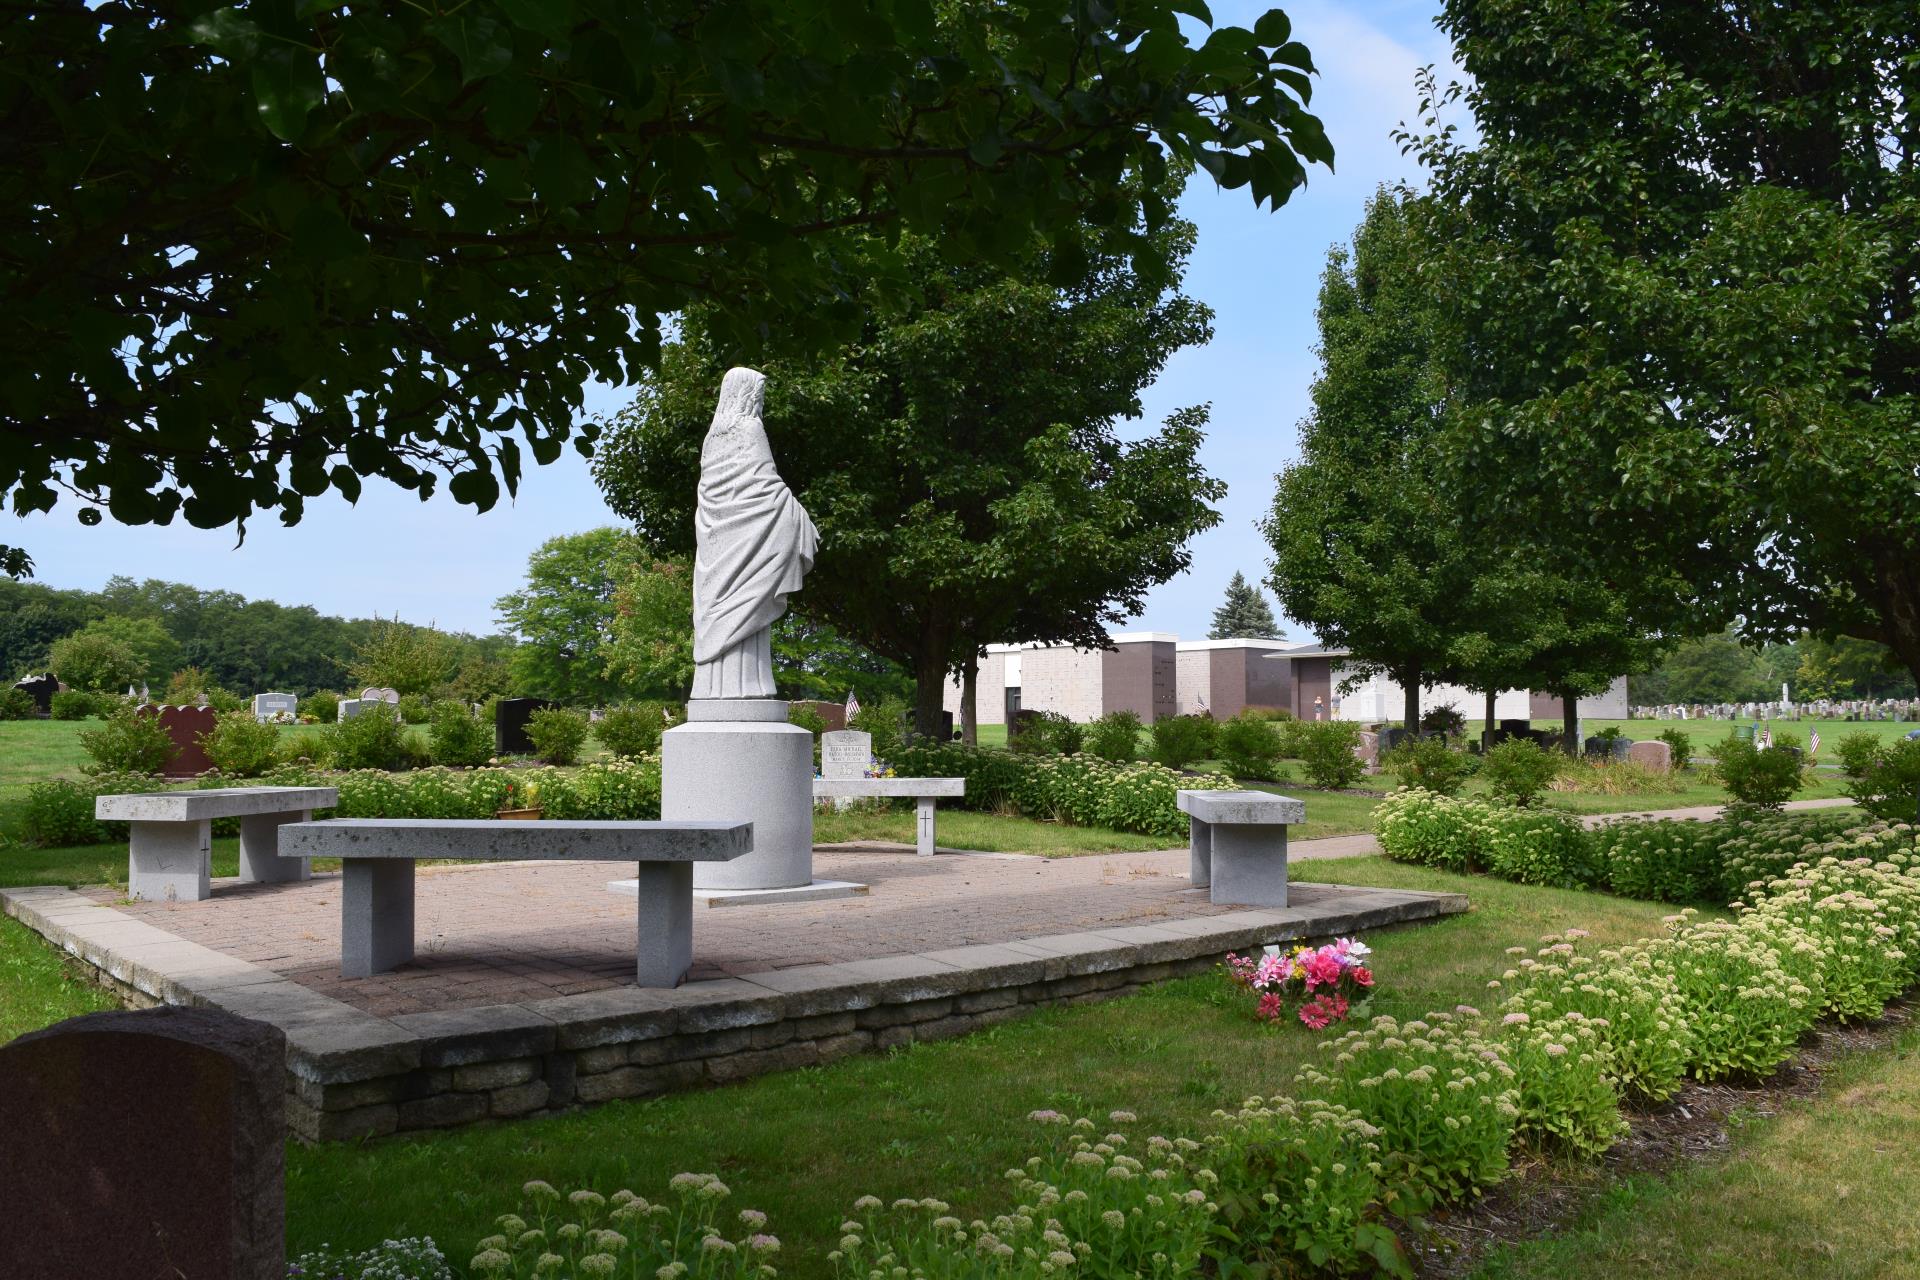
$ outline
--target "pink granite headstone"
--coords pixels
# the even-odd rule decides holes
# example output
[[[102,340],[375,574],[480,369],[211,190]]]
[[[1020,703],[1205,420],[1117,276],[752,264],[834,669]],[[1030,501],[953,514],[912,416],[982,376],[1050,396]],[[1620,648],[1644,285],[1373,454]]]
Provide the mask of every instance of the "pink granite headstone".
[[[1627,760],[1664,773],[1670,771],[1672,767],[1672,748],[1667,742],[1658,740],[1635,741],[1628,749]]]

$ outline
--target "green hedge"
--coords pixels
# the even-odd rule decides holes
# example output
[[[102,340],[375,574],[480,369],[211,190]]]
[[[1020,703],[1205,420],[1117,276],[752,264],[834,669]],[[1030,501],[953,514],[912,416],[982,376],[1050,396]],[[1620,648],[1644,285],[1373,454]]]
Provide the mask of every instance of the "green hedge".
[[[1117,763],[1091,755],[1035,756],[954,744],[917,744],[899,750],[892,761],[897,775],[907,777],[965,777],[966,796],[946,803],[976,811],[1013,814],[1072,825],[1096,826],[1175,840],[1186,837],[1188,817],[1177,809],[1176,792],[1181,789],[1239,789],[1225,774],[1187,775],[1161,765],[1143,762]]]

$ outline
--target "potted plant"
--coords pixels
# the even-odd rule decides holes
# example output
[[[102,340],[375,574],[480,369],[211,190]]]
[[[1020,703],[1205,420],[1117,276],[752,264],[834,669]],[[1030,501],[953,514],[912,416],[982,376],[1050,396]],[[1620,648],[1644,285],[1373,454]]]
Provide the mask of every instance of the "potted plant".
[[[536,781],[510,782],[505,800],[505,806],[496,812],[496,818],[502,820],[537,820],[541,817],[540,784]]]

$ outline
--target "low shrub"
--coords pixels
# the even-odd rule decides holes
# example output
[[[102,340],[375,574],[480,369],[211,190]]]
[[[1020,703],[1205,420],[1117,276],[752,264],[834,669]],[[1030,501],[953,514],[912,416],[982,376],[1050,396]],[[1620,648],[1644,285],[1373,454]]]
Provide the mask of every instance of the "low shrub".
[[[405,728],[393,706],[383,703],[364,704],[358,714],[336,724],[328,732],[327,756],[331,767],[345,770],[360,769],[400,770],[409,767],[413,758],[405,740]]]
[[[103,795],[147,792],[164,789],[168,784],[150,775],[103,772],[83,780],[59,779],[29,784],[19,811],[19,830],[23,842],[43,848],[95,844],[127,839],[128,824],[100,822],[94,816],[96,798]]]
[[[1600,1033],[1612,1074],[1625,1094],[1640,1102],[1662,1102],[1678,1090],[1691,1058],[1691,1035],[1681,994],[1673,976],[1647,946],[1636,944],[1591,955],[1579,953],[1576,943],[1587,934],[1578,929],[1542,940],[1547,944],[1528,957],[1524,946],[1508,949],[1518,962],[1490,986],[1505,992],[1504,1013],[1522,1013],[1534,1019],[1582,1018]]]
[[[12,687],[0,688],[0,721],[10,721],[34,718],[38,712],[37,704],[33,696],[24,690]]]
[[[1304,1065],[1295,1076],[1296,1091],[1353,1110],[1378,1130],[1385,1181],[1418,1202],[1466,1198],[1501,1179],[1508,1166],[1508,1148],[1518,1116],[1515,1074],[1496,1046],[1455,1015],[1438,1013],[1402,1024],[1388,1016],[1376,1016],[1368,1027],[1319,1044],[1323,1062]]]
[[[873,753],[877,759],[890,762],[906,743],[909,712],[909,707],[904,700],[896,696],[889,696],[870,704],[864,705],[849,719],[848,728],[864,731],[870,735]]]
[[[1920,740],[1902,739],[1883,747],[1877,747],[1858,776],[1852,776],[1847,788],[1848,793],[1860,806],[1876,817],[1886,820],[1913,820],[1920,815]]]
[[[1561,767],[1561,759],[1530,739],[1510,738],[1489,748],[1482,765],[1481,776],[1486,780],[1491,795],[1523,807],[1532,805],[1546,790]]]
[[[1152,760],[1172,769],[1183,769],[1195,761],[1213,756],[1216,726],[1210,715],[1199,714],[1158,718],[1151,727]]]
[[[1382,758],[1382,764],[1404,787],[1417,788],[1443,795],[1456,795],[1476,768],[1476,761],[1463,750],[1453,749],[1442,736],[1430,736],[1425,738],[1404,740]]]
[[[436,1244],[429,1238],[388,1239],[376,1246],[357,1252],[338,1251],[329,1246],[290,1259],[288,1273],[290,1277],[309,1277],[313,1280],[454,1280],[454,1274]]]
[[[1600,1029],[1578,1012],[1537,1018],[1524,1010],[1506,1013],[1496,1032],[1502,1055],[1515,1074],[1516,1136],[1539,1147],[1564,1151],[1583,1157],[1599,1156],[1614,1144],[1626,1130]]]
[[[1223,774],[1184,775],[1163,766],[1141,762],[1122,766],[1084,754],[1068,757],[1023,755],[955,744],[918,743],[903,749],[893,764],[898,777],[963,777],[967,783],[965,795],[950,803],[971,810],[1024,816],[1081,825],[1098,825],[1175,840],[1188,833],[1188,818],[1177,809],[1176,794],[1180,788],[1234,789],[1237,784]]]
[[[1724,882],[1719,833],[1712,823],[1665,819],[1629,820],[1610,822],[1589,833],[1599,860],[1605,865],[1608,887],[1621,896],[1677,903],[1701,901],[1719,896]]]
[[[1419,719],[1419,728],[1424,733],[1458,737],[1464,732],[1466,717],[1455,705],[1447,704],[1429,708]]]
[[[1360,739],[1358,725],[1347,721],[1301,723],[1297,735],[1297,751],[1310,781],[1316,786],[1328,789],[1344,789],[1352,786],[1364,776],[1365,764],[1357,755]]]
[[[613,820],[658,820],[661,814],[662,780],[660,761],[655,755],[585,765],[542,789],[543,817],[559,819]]]
[[[536,755],[545,763],[557,766],[571,765],[576,761],[590,733],[591,724],[586,714],[569,708],[547,707],[532,711],[526,726],[527,737],[535,749]]]
[[[1104,714],[1087,727],[1084,748],[1088,753],[1107,761],[1117,763],[1133,762],[1139,755],[1139,739],[1143,724],[1140,716],[1132,711],[1119,710]]]
[[[1028,711],[1019,715],[1009,739],[1009,749],[1022,755],[1072,755],[1082,750],[1086,729],[1060,713],[1049,711]],[[875,757],[888,759],[878,751],[879,741],[875,738]]]
[[[1880,739],[1875,735],[1861,730],[1843,735],[1838,741],[1836,751],[1844,775],[1851,779],[1863,778],[1875,762],[1880,753]]]
[[[95,773],[157,774],[163,771],[174,753],[171,737],[156,715],[140,715],[133,703],[124,703],[110,711],[98,729],[80,731],[79,742],[95,763],[85,771]]]
[[[790,702],[788,716],[789,723],[805,729],[816,738],[827,730],[827,721],[813,704],[804,702]],[[613,716],[615,711],[625,711],[628,707],[610,708],[600,724],[603,729],[607,718]],[[608,750],[617,755],[624,754],[608,743]],[[605,745],[606,740],[603,734],[602,740]]]
[[[1779,809],[1802,785],[1801,763],[1797,752],[1782,749],[1798,745],[1789,735],[1782,735],[1772,748],[1761,750],[1750,740],[1731,734],[1716,747],[1715,774],[1736,803],[1766,809]]]
[[[1030,1118],[1061,1135],[1050,1147],[1007,1173],[1016,1204],[1009,1212],[964,1226],[943,1201],[900,1199],[887,1206],[871,1195],[856,1202],[830,1259],[838,1276],[910,1275],[928,1280],[955,1280],[984,1276],[1022,1277],[1061,1274],[1114,1278],[1138,1276],[1182,1277],[1198,1274],[1213,1227],[1215,1172],[1190,1166],[1189,1155],[1200,1147],[1192,1141],[1149,1137],[1137,1146],[1124,1130],[1136,1121],[1130,1112],[1113,1112],[1101,1123],[1038,1110]]]
[[[98,705],[96,696],[80,690],[63,690],[54,693],[50,700],[50,719],[62,721],[76,721],[86,719],[96,714]]]
[[[1806,857],[1809,846],[1839,838],[1864,826],[1864,816],[1857,811],[1831,810],[1790,813],[1756,810],[1736,811],[1706,826],[1718,845],[1722,879],[1717,897],[1724,901],[1740,897],[1752,882],[1776,879]]]
[[[893,762],[897,775],[909,777],[961,777],[967,781],[963,797],[941,801],[944,805],[991,813],[1010,813],[1015,811],[1014,792],[1031,763],[1028,759],[1006,752],[953,743],[945,744],[920,742],[901,750]]]
[[[668,705],[660,702],[643,702],[618,705],[607,709],[593,728],[594,734],[610,754],[616,757],[634,758],[659,752],[662,735],[673,723]],[[816,735],[824,729],[824,722],[812,707],[794,703],[789,709],[789,723],[799,723],[795,713],[804,713],[821,724],[821,729],[808,729]]]
[[[1476,820],[1485,806],[1417,788],[1397,790],[1377,804],[1372,814],[1376,838],[1383,854],[1396,861],[1411,862],[1459,872],[1477,869],[1478,830]]]
[[[486,764],[493,756],[495,741],[493,725],[482,720],[462,702],[447,700],[433,706],[428,736],[431,758],[435,764],[446,766],[473,767]]]
[[[1920,883],[1894,865],[1864,857],[1842,859],[1830,855],[1795,865],[1786,876],[1755,887],[1748,920],[1777,921],[1809,939],[1817,947],[1822,996],[1821,1011],[1845,1023],[1880,1018],[1887,1003],[1912,983],[1920,956]]]
[[[403,723],[410,725],[429,724],[434,707],[425,696],[417,694],[405,694],[400,697],[396,708]]]
[[[668,1183],[672,1201],[653,1204],[625,1189],[608,1196],[586,1189],[564,1195],[543,1180],[525,1183],[523,1211],[496,1218],[497,1233],[478,1242],[468,1272],[482,1280],[540,1278],[544,1280],[597,1280],[604,1277],[694,1277],[698,1280],[740,1280],[767,1275],[781,1247],[779,1239],[766,1231],[767,1215],[751,1209],[724,1211],[722,1205],[732,1192],[715,1174],[679,1173]]]
[[[1410,1260],[1384,1219],[1394,1210],[1410,1215],[1413,1207],[1390,1200],[1381,1182],[1379,1130],[1354,1110],[1315,1099],[1281,1097],[1248,1099],[1208,1141],[1209,1159],[1218,1176],[1218,1232],[1232,1243],[1235,1258],[1254,1265],[1256,1274],[1295,1275],[1305,1269],[1316,1275],[1412,1274]]]
[[[340,698],[336,693],[321,691],[312,694],[300,701],[299,706],[300,713],[312,716],[317,723],[330,724],[336,722]]]
[[[1688,1073],[1705,1082],[1731,1077],[1764,1078],[1789,1057],[1802,1034],[1814,1024],[1822,995],[1789,970],[1773,941],[1795,942],[1778,930],[1772,941],[1731,921],[1701,920],[1689,909],[1669,920],[1671,939],[1652,947],[1653,963],[1673,978],[1690,1032]],[[1797,939],[1811,957],[1815,950],[1811,939]]]
[[[1693,742],[1691,736],[1682,730],[1670,727],[1659,734],[1657,740],[1665,743],[1670,747],[1671,767],[1676,772],[1690,771],[1693,751]]]
[[[1503,878],[1526,884],[1581,888],[1605,884],[1605,868],[1599,863],[1594,845],[1578,820],[1557,812],[1486,806],[1476,822],[1479,857],[1490,871]]]
[[[1229,772],[1235,776],[1269,780],[1278,776],[1277,765],[1280,755],[1281,742],[1270,721],[1244,712],[1217,725],[1215,736],[1215,750]]]
[[[259,722],[250,711],[237,710],[219,714],[213,729],[199,736],[200,745],[214,768],[230,778],[253,778],[265,773],[279,761],[280,735],[276,725]]]

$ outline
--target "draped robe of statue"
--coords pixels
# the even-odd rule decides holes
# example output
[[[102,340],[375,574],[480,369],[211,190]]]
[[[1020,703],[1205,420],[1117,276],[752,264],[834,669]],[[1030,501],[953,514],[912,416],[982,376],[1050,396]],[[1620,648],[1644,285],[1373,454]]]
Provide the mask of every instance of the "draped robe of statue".
[[[695,699],[769,698],[775,694],[770,644],[770,626],[786,611],[788,595],[799,589],[815,558],[818,536],[813,522],[776,471],[761,418],[765,377],[757,371],[735,367],[725,375],[716,411],[703,446],[697,500],[693,598],[695,675],[691,695]]]

